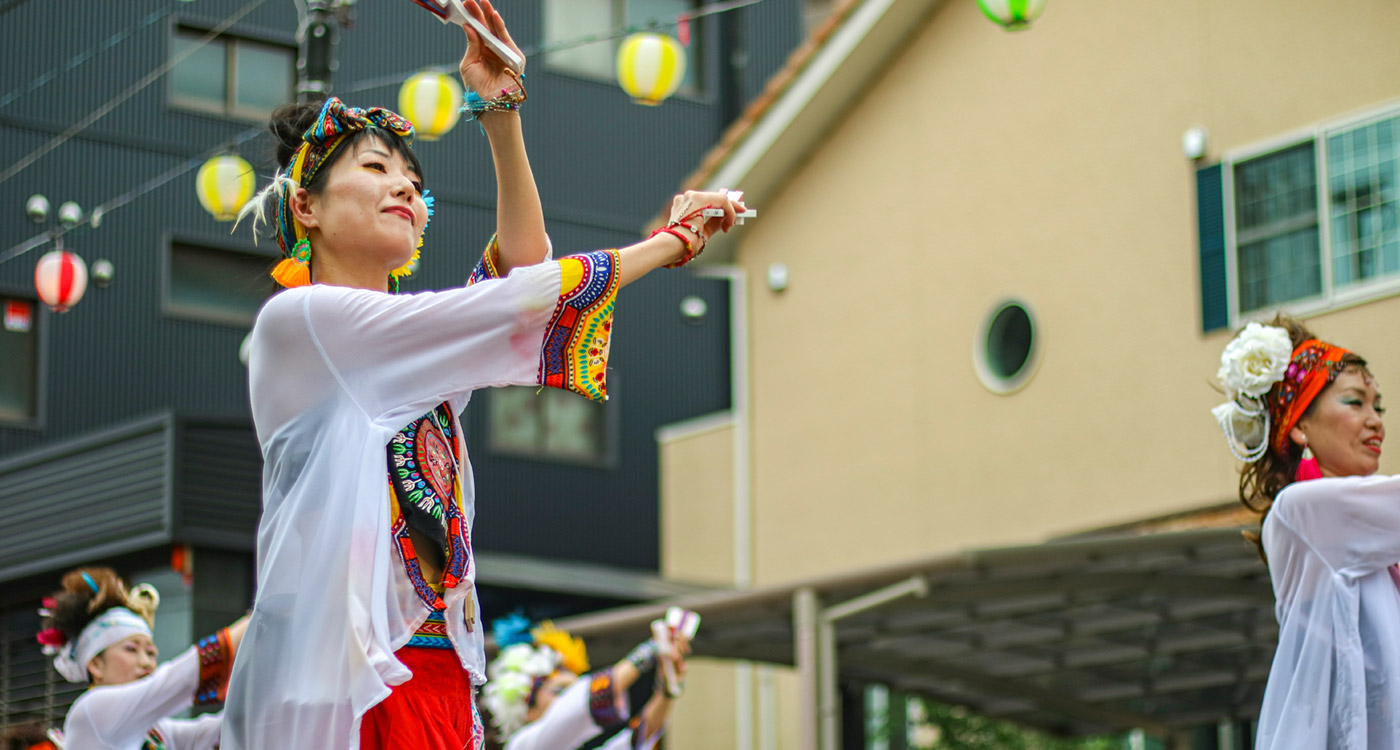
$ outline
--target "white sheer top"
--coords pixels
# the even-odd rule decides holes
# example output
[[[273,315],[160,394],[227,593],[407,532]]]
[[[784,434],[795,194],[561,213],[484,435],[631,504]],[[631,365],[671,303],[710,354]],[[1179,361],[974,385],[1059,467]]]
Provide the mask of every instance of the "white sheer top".
[[[1263,525],[1262,537],[1276,598],[1276,615],[1280,625],[1279,642],[1269,676],[1260,716],[1256,746],[1261,750],[1290,748],[1400,750],[1400,574],[1394,567],[1400,560],[1400,475],[1317,479],[1289,485],[1278,495]]]
[[[223,750],[267,750],[273,748],[358,748],[360,716],[412,674],[394,655],[428,615],[390,541],[390,500],[385,458],[386,443],[402,428],[443,402],[450,404],[458,446],[461,514],[469,527],[475,513],[472,474],[457,419],[474,390],[490,386],[543,383],[601,399],[618,270],[616,251],[600,251],[516,269],[508,276],[449,291],[399,295],[323,285],[294,288],[276,295],[264,305],[253,328],[249,361],[251,406],[264,459],[263,510],[257,545],[257,593],[252,616],[234,666],[225,712]],[[474,683],[485,682],[482,630],[475,622],[475,564],[469,559],[465,576],[442,594],[449,638]]]
[[[207,714],[192,720],[166,718],[193,705],[200,680],[200,659],[196,648],[191,647],[175,658],[161,665],[147,677],[126,684],[94,687],[80,696],[69,710],[64,724],[65,746],[69,750],[139,750],[154,730],[168,750],[210,750],[219,746],[220,718],[217,714]]]

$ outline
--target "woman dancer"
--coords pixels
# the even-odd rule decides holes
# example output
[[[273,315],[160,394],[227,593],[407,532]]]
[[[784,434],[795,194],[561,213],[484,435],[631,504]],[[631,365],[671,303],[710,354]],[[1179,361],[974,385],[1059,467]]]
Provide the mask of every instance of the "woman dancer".
[[[413,128],[387,109],[353,109],[332,98],[319,108],[284,109],[273,115],[283,169],[256,206],[268,212],[286,259],[274,274],[289,290],[268,300],[254,326],[249,364],[251,403],[264,458],[264,509],[258,540],[258,592],[244,653],[234,670],[223,730],[224,750],[283,747],[475,747],[482,739],[471,690],[486,679],[470,538],[474,494],[458,418],[474,389],[507,384],[546,384],[602,400],[614,301],[618,289],[659,266],[683,264],[701,250],[708,235],[734,225],[736,205],[722,193],[687,193],[673,200],[671,223],[640,244],[545,262],[549,245],[517,118],[525,89],[467,28],[468,48],[459,70],[468,87],[489,97],[469,103],[491,141],[498,186],[497,232],[466,288],[410,295],[388,293],[409,270],[429,217],[421,166],[409,146]],[[464,6],[507,44],[511,37],[490,4],[467,1]],[[704,217],[706,207],[722,208],[723,217]]]
[[[1244,504],[1263,515],[1260,541],[1276,594],[1279,642],[1266,687],[1256,742],[1258,748],[1335,748],[1400,749],[1400,570],[1400,476],[1376,477],[1384,434],[1380,394],[1364,358],[1319,339],[1295,320],[1281,316],[1268,325],[1250,323],[1224,351],[1220,375],[1230,400],[1214,410],[1236,455],[1245,461],[1239,491]]]
[[[220,720],[216,713],[189,720],[168,718],[190,706],[216,703],[223,699],[230,667],[248,622],[246,617],[184,651],[174,659],[158,666],[151,628],[159,598],[154,588],[144,584],[128,590],[118,575],[109,568],[97,567],[74,570],[62,578],[62,590],[44,602],[47,627],[37,636],[47,652],[54,654],[54,666],[66,680],[90,685],[69,709],[63,731],[65,746],[74,750],[205,750],[219,746]]]
[[[651,748],[660,737],[679,691],[671,694],[661,674],[669,662],[679,683],[683,681],[689,645],[683,634],[673,634],[673,651],[662,654],[652,640],[644,641],[614,666],[589,673],[584,643],[547,623],[532,632],[534,643],[516,643],[505,647],[489,668],[490,680],[482,690],[482,703],[488,711],[494,732],[488,732],[488,750],[574,750],[606,731],[627,724],[626,728],[607,741],[606,748]],[[630,717],[626,691],[643,675],[656,667],[656,693],[635,717]]]

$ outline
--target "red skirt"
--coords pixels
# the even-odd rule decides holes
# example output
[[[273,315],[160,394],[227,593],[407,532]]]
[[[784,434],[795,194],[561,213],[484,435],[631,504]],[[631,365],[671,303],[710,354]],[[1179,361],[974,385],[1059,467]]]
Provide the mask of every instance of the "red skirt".
[[[371,708],[362,719],[359,745],[364,750],[479,750],[483,734],[479,716],[474,705],[472,684],[454,649],[405,647],[396,651],[396,657],[414,673],[409,681],[393,687],[391,695]]]

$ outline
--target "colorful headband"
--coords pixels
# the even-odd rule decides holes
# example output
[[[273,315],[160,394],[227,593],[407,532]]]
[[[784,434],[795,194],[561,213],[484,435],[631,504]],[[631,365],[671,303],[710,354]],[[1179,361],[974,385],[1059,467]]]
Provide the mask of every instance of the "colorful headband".
[[[385,108],[373,107],[365,109],[349,107],[335,96],[326,100],[314,123],[303,133],[303,141],[292,158],[289,168],[275,180],[277,216],[277,240],[285,259],[273,272],[273,277],[284,286],[301,286],[309,283],[309,272],[304,270],[309,259],[309,248],[298,244],[307,237],[306,228],[295,219],[289,204],[296,188],[310,184],[338,147],[352,134],[369,128],[380,128],[394,133],[412,143],[414,128],[408,120]],[[419,242],[409,262],[391,272],[391,283],[396,286],[398,278],[410,275],[417,268],[424,237],[420,234]],[[433,199],[425,192],[423,197],[430,220],[433,213]]]
[[[1287,455],[1288,437],[1290,432],[1319,393],[1346,368],[1343,359],[1350,351],[1315,339],[1309,339],[1298,346],[1294,351],[1290,362],[1281,380],[1277,396],[1271,407],[1274,428],[1271,440],[1272,449],[1281,456]]]

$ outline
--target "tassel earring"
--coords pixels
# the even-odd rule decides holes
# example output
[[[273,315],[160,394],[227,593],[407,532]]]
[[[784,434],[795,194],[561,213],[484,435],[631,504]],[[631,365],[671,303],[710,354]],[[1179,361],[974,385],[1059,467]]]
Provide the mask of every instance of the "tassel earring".
[[[1305,445],[1303,449],[1302,456],[1297,470],[1295,476],[1296,481],[1306,481],[1323,477],[1323,475],[1318,462],[1310,448]]]
[[[311,281],[309,263],[311,256],[311,247],[308,239],[303,237],[294,244],[290,257],[284,259],[278,263],[271,273],[272,277],[283,287],[290,288],[309,285]]]

